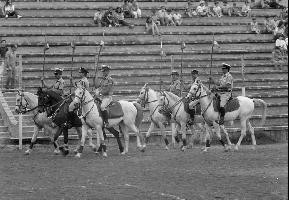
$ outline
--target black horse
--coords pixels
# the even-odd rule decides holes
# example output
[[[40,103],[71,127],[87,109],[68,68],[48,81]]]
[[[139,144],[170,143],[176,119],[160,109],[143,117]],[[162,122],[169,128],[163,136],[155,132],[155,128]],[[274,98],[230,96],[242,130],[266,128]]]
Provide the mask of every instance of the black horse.
[[[66,155],[69,153],[68,146],[68,129],[74,127],[78,128],[82,126],[82,121],[78,116],[76,110],[72,112],[69,112],[69,105],[73,99],[71,95],[65,98],[62,97],[57,93],[52,90],[44,90],[41,88],[39,88],[37,93],[38,97],[38,104],[40,112],[47,111],[47,116],[52,118],[53,123],[60,127],[59,131],[55,134],[54,139],[54,145],[59,136],[63,133],[64,139],[64,147],[59,148],[64,155]],[[113,128],[107,129],[116,137],[120,152],[123,153],[123,147],[119,136],[119,132]],[[99,152],[103,150],[101,145],[98,150],[94,149],[92,150]],[[78,136],[81,138],[81,135]]]

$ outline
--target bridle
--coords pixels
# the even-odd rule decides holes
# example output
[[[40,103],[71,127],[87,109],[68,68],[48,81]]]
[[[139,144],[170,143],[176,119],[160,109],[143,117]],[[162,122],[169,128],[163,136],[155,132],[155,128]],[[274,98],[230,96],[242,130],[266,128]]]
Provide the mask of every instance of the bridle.
[[[145,94],[144,94],[142,99],[140,96],[140,94],[138,98],[140,99],[142,107],[145,107],[146,104],[148,104],[158,101],[158,99],[150,101],[148,101],[149,99],[148,93],[149,89],[147,86],[145,89]]]
[[[94,101],[94,98],[91,98],[93,99],[87,101],[86,103],[85,100],[86,98],[85,93],[86,89],[84,88],[82,88],[82,95],[81,97],[77,95],[75,95],[75,98],[78,98],[80,100],[80,104],[78,108],[78,110],[82,110],[82,108],[83,106],[88,104],[89,103]],[[89,110],[83,115],[82,115],[78,117],[86,119],[87,115],[91,112],[95,105],[94,103]],[[80,113],[82,112],[77,112]]]
[[[21,114],[24,114],[32,111],[38,108],[38,106],[35,107],[31,109],[28,109],[29,105],[30,105],[26,98],[25,97],[23,93],[19,94],[21,93],[17,94],[20,96],[20,101],[18,105],[17,103],[19,102],[16,102],[16,106],[17,106],[19,111],[17,111]],[[23,104],[23,99],[25,102],[25,104]]]
[[[164,98],[164,102],[161,109],[161,112],[165,112],[163,113],[172,115],[173,109],[178,105],[179,105],[177,110],[174,116],[173,117],[174,120],[177,120],[175,119],[180,109],[181,105],[181,103],[184,98],[181,98],[171,106],[169,106],[170,104],[169,100],[165,93],[166,92],[161,92],[161,96]],[[167,105],[166,103],[167,100]]]

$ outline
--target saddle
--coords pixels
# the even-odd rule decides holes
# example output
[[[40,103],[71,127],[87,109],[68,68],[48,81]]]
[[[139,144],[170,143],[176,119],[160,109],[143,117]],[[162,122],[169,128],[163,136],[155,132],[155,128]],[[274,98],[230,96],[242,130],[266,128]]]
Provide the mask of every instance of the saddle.
[[[108,113],[108,117],[109,119],[112,118],[119,118],[123,116],[124,115],[121,105],[118,101],[112,101],[107,108]]]
[[[184,104],[184,110],[189,114],[194,111],[194,114],[197,115],[201,115],[201,107],[199,102],[193,109],[188,108],[190,107],[189,106],[190,101],[188,99],[184,98],[182,101]]]
[[[233,98],[232,95],[225,106],[225,109],[226,113],[229,112],[235,111],[235,110],[239,109],[240,106],[239,101],[237,98]],[[219,112],[220,108],[220,96],[218,95],[216,96],[214,96],[213,100],[213,104],[214,110],[215,112]]]

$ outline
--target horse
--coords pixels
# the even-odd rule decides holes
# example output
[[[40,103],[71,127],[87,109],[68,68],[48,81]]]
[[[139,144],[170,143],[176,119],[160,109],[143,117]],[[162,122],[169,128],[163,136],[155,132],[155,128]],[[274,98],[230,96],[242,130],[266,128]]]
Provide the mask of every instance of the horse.
[[[161,108],[161,112],[170,114],[172,116],[172,120],[176,123],[176,131],[180,132],[182,136],[182,140],[183,144],[181,150],[184,151],[187,147],[186,132],[187,134],[187,123],[190,118],[190,116],[185,110],[185,106],[183,102],[184,98],[181,98],[171,92],[166,91],[162,91],[158,103]],[[208,128],[206,123],[201,115],[195,115],[194,122],[196,124],[203,130],[201,131],[207,134]]]
[[[101,146],[106,151],[106,146],[104,142],[103,131],[103,120],[101,116],[98,104],[95,103],[95,100],[89,92],[89,91],[81,87],[77,87],[75,91],[75,96],[73,100],[69,106],[69,110],[73,110],[77,107],[81,110],[82,114],[81,119],[83,123],[82,129],[83,131],[81,142],[83,143],[88,129],[93,128],[95,129],[99,137]],[[129,138],[129,134],[128,129],[129,129],[135,133],[139,139],[137,141],[137,146],[141,151],[145,151],[145,146],[142,145],[143,138],[139,131],[139,126],[143,118],[142,110],[139,105],[127,101],[121,100],[117,102],[119,102],[123,111],[123,116],[117,118],[109,119],[109,128],[114,126],[119,125],[121,131],[123,132],[125,141],[125,147],[122,155],[128,153]],[[82,151],[80,150],[77,155],[80,158]]]
[[[145,84],[141,89],[138,98],[138,103],[139,101],[144,108],[147,103],[150,113],[150,119],[151,123],[149,128],[145,136],[145,140],[147,144],[148,139],[150,136],[155,127],[156,126],[160,128],[162,137],[164,139],[165,145],[165,149],[167,150],[170,148],[168,147],[169,143],[165,130],[165,126],[170,117],[160,113],[160,111],[159,113],[160,107],[158,102],[161,95],[159,92],[155,91],[148,86],[148,84]],[[177,140],[179,143],[179,139],[176,134],[176,125],[172,120],[171,124],[172,132],[172,143],[174,147]],[[203,131],[203,127],[201,123],[198,123],[197,126]]]
[[[81,121],[75,113],[69,113],[68,111],[69,101],[71,101],[70,95],[64,99],[57,93],[52,90],[42,90],[42,88],[38,88],[37,95],[38,93],[38,108],[40,113],[46,112],[48,118],[50,118],[54,125],[58,127],[58,129],[54,137],[54,143],[63,132],[64,138],[64,148],[62,147],[59,148],[64,155],[66,155],[69,153],[68,144],[68,129],[74,127],[77,131],[79,139],[82,137],[82,131],[81,127],[82,125]],[[97,150],[96,145],[93,144],[92,139],[92,134],[90,131],[88,135],[89,137],[89,145],[95,153]],[[79,151],[77,149],[75,152]]]
[[[253,149],[255,149],[256,145],[256,141],[254,133],[254,129],[249,121],[253,113],[255,108],[255,104],[261,104],[263,108],[262,111],[262,117],[261,121],[260,126],[264,125],[266,118],[267,106],[266,102],[261,99],[254,99],[256,98],[251,99],[247,97],[242,96],[238,96],[231,101],[231,105],[229,100],[226,106],[231,106],[231,111],[226,112],[224,119],[226,121],[233,121],[237,119],[235,118],[240,118],[241,128],[241,134],[237,143],[235,146],[235,150],[238,150],[241,144],[243,138],[246,134],[247,127],[250,133],[252,141]],[[200,102],[202,110],[202,114],[207,123],[214,126],[216,131],[217,136],[220,138],[220,125],[215,122],[219,120],[219,113],[214,107],[214,94],[208,91],[206,87],[202,84],[194,83],[191,87],[189,92],[188,97],[192,97]],[[227,136],[228,134],[223,124],[221,126]]]
[[[25,152],[26,155],[29,155],[32,151],[33,147],[36,142],[39,131],[43,128],[45,133],[47,133],[50,135],[54,135],[54,140],[52,137],[51,140],[53,143],[55,148],[54,153],[56,154],[60,154],[59,147],[57,140],[59,135],[55,133],[59,132],[59,126],[52,126],[52,119],[47,117],[47,113],[45,112],[40,113],[38,110],[38,96],[28,92],[23,92],[18,90],[18,92],[16,95],[16,99],[15,112],[18,114],[22,113],[20,114],[32,113],[33,117],[34,125],[34,130],[29,147]],[[81,135],[81,132],[78,131],[78,134]]]

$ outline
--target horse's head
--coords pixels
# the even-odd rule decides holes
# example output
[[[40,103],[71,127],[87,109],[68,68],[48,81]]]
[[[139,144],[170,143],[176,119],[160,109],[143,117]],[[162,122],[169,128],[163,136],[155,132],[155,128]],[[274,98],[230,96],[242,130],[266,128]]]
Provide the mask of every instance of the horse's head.
[[[75,95],[74,99],[72,101],[69,106],[69,111],[74,111],[74,110],[79,108],[81,103],[85,101],[85,88],[83,88],[79,86],[80,87],[77,87],[74,93]]]
[[[187,96],[187,98],[192,99],[190,98],[195,98],[195,99],[201,96],[202,90],[202,85],[201,83],[197,84],[199,83],[193,83]]]
[[[160,97],[158,101],[159,101],[159,106],[164,107],[164,106],[168,106],[168,103],[169,105],[168,99],[165,92],[161,92],[160,95]]]
[[[147,82],[142,88],[139,95],[137,99],[137,102],[141,104],[143,108],[144,106],[145,108],[145,104],[148,103],[148,95],[149,87],[147,86]]]
[[[37,94],[38,96],[38,108],[39,112],[42,112],[40,113],[47,111],[47,109],[55,103],[53,100],[53,99],[49,93],[47,92],[49,91],[45,91],[41,88],[38,88]]]
[[[15,111],[17,114],[24,113],[27,109],[29,106],[29,104],[25,97],[23,92],[19,90],[18,89],[16,96],[16,100]]]

